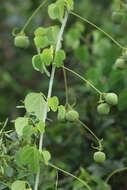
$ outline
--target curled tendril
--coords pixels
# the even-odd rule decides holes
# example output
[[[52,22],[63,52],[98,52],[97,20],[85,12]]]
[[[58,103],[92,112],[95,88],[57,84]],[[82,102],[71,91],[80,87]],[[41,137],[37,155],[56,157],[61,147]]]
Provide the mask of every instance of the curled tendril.
[[[92,143],[91,147],[94,149],[99,150],[97,151],[102,151],[103,150],[103,146],[102,143],[103,139],[101,139],[98,141],[99,145],[100,146],[95,147]]]
[[[12,31],[12,36],[14,36],[14,37],[18,35],[19,34],[24,34],[24,32],[17,32],[19,31],[16,31],[20,29],[18,27],[14,27]]]

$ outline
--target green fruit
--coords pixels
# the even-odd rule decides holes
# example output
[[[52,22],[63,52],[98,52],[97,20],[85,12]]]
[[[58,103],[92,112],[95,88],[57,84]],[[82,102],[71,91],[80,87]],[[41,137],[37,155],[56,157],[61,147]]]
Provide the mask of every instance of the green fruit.
[[[78,112],[74,110],[71,110],[67,112],[66,115],[66,120],[71,121],[77,121],[79,118],[79,113]]]
[[[58,113],[57,117],[58,121],[64,121],[65,120],[66,112],[65,107],[61,105],[61,106],[58,107]]]
[[[17,47],[23,48],[27,48],[29,45],[30,44],[29,39],[27,36],[16,36],[14,40],[14,45]]]
[[[114,11],[112,14],[112,21],[116,24],[121,24],[124,16],[124,13],[120,11]]]
[[[110,110],[110,106],[106,103],[101,103],[101,104],[97,106],[97,110],[99,114],[104,115],[105,115],[109,114]]]
[[[118,96],[114,93],[107,93],[105,97],[105,100],[108,104],[113,105],[117,105],[118,103]]]
[[[122,58],[118,58],[120,59],[117,59],[114,65],[114,69],[120,69],[121,70],[125,69],[125,60]]]
[[[106,157],[105,153],[100,151],[96,152],[94,154],[94,161],[101,163],[105,161]]]

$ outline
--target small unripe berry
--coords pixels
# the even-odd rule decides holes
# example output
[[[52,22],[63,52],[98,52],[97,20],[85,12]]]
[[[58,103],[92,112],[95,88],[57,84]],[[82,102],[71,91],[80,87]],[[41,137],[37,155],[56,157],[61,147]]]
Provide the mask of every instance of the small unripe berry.
[[[124,13],[120,11],[114,11],[112,14],[112,21],[116,24],[121,24],[124,16]]]
[[[118,58],[115,63],[114,65],[114,69],[118,69],[122,70],[125,69],[125,60],[122,58]]]
[[[95,151],[93,158],[95,159],[93,160],[99,163],[101,163],[105,161],[106,157],[105,153],[100,151],[96,152]]]
[[[108,104],[113,105],[117,105],[118,103],[118,96],[114,93],[107,93],[105,97],[105,100]]]
[[[19,35],[20,36],[16,36],[14,40],[14,45],[17,47],[23,48],[27,48],[30,44],[29,39],[27,36]]]
[[[71,121],[77,121],[79,118],[79,113],[78,112],[74,110],[71,110],[67,112],[66,115],[66,120]]]
[[[101,103],[101,104],[97,106],[97,110],[99,114],[104,115],[105,115],[109,114],[110,110],[110,106],[106,103]]]

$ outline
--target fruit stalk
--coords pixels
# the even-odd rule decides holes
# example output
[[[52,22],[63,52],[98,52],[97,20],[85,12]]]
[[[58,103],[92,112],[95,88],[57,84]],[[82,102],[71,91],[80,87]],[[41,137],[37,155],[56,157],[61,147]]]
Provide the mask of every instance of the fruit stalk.
[[[60,49],[61,45],[62,38],[64,31],[67,21],[68,17],[68,12],[66,12],[63,20],[62,23],[60,31],[58,35],[56,46],[56,50],[54,51],[58,51]],[[53,84],[55,72],[56,68],[55,65],[53,65],[51,73],[51,77],[50,78],[48,92],[47,99],[51,97]],[[38,190],[39,181],[40,171],[39,171],[36,176],[35,183],[35,185],[34,190]],[[43,141],[43,134],[41,134],[39,144],[39,149],[40,153],[42,151]],[[45,107],[45,112],[43,120],[43,122],[45,122],[47,117],[48,106]]]

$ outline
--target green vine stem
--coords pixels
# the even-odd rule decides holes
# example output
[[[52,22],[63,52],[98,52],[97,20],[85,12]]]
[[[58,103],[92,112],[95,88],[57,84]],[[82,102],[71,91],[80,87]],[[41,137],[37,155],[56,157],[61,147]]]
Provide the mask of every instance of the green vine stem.
[[[100,145],[101,140],[97,137],[87,125],[82,122],[83,121],[78,120],[78,123],[82,124],[80,125],[82,126],[88,131],[89,131],[90,134],[95,138],[99,145]]]
[[[56,46],[56,50],[54,51],[58,51],[60,49],[61,45],[62,38],[64,31],[67,21],[68,17],[68,12],[66,11],[64,18],[62,22],[61,28],[59,33],[58,36]],[[50,78],[48,92],[47,99],[51,97],[53,84],[54,80],[54,78],[56,67],[54,64],[52,67],[51,76]],[[35,185],[34,190],[38,190],[39,181],[40,171],[39,171],[36,176],[35,183]],[[41,134],[39,144],[39,149],[40,153],[42,151],[43,141],[43,134]],[[47,105],[45,108],[43,122],[45,122],[47,117],[48,107]]]
[[[86,22],[92,26],[97,29],[105,35],[111,40],[118,46],[122,49],[126,49],[127,48],[123,46],[117,41],[109,34],[103,30],[95,24],[90,21],[89,20],[84,18],[77,14],[71,11],[71,14],[77,17],[85,22]]]
[[[91,190],[91,189],[87,183],[81,179],[70,173],[54,165],[50,163],[48,165],[57,170],[60,171],[65,174],[72,177],[73,178],[77,180],[81,183],[89,190]]]
[[[69,102],[68,91],[67,78],[66,70],[63,68],[63,72],[64,78],[65,88],[66,100],[66,104],[67,106]]]
[[[25,30],[33,18],[34,16],[35,18],[35,16],[46,3],[48,0],[44,0],[39,6],[33,13],[29,18],[25,24],[21,31],[21,33],[24,33]]]
[[[90,86],[100,95],[104,94],[99,90],[90,82],[86,79],[74,71],[64,66],[63,67],[63,68],[72,73],[81,79]]]
[[[123,168],[117,169],[110,174],[109,175],[106,179],[107,180],[105,180],[107,184],[108,182],[112,176],[116,174],[117,173],[127,170],[127,167],[125,167]]]

